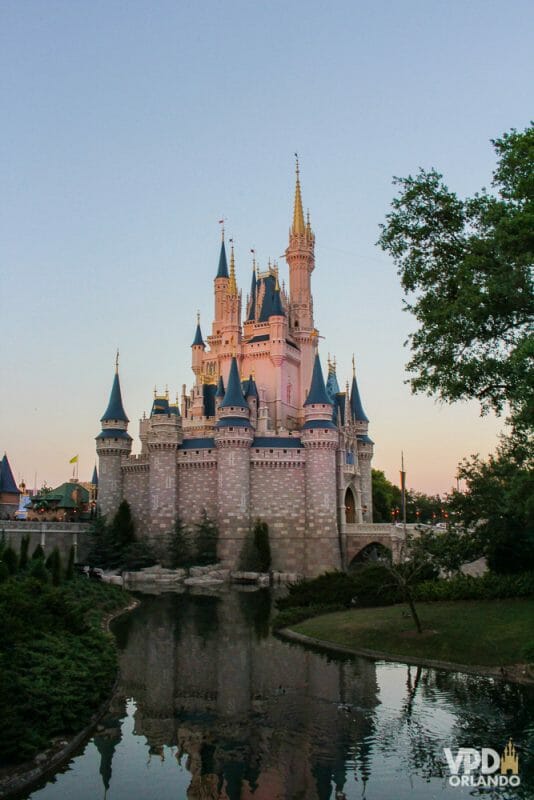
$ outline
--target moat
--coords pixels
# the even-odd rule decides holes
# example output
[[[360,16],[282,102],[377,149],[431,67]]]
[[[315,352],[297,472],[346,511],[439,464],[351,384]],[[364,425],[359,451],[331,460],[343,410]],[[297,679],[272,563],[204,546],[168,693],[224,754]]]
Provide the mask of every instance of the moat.
[[[492,789],[482,796],[494,798],[530,798],[534,796],[534,689],[489,678],[358,658],[333,657],[275,638],[268,630],[272,599],[269,591],[227,591],[218,595],[172,594],[142,596],[139,608],[113,623],[120,654],[121,679],[109,711],[95,735],[69,764],[42,787],[24,795],[33,800],[186,800],[356,800],[390,800],[480,797],[477,789],[450,787],[443,747],[490,747],[500,751],[511,736],[519,750],[520,788]]]

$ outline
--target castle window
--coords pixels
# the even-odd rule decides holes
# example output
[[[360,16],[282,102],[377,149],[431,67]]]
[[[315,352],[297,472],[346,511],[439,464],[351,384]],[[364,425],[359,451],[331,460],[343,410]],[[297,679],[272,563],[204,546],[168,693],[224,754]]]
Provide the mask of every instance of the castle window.
[[[260,450],[259,452],[259,449],[256,449],[256,453],[259,454]]]
[[[195,453],[197,455],[199,455],[199,450],[196,450]]]
[[[287,454],[287,450],[285,448],[283,451],[284,454]]]
[[[269,453],[270,452],[272,454],[274,452],[273,449],[270,449]]]
[[[229,427],[229,431],[233,431],[235,429],[233,427]]]

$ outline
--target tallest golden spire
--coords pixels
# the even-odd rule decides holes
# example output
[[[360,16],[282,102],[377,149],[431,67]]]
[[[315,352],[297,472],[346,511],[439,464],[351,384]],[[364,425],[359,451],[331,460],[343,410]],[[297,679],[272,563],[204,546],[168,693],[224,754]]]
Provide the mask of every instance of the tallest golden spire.
[[[294,210],[292,232],[293,235],[301,235],[305,233],[305,227],[303,210],[301,193],[299,163],[297,153],[295,153],[296,163],[296,184],[295,189]]]

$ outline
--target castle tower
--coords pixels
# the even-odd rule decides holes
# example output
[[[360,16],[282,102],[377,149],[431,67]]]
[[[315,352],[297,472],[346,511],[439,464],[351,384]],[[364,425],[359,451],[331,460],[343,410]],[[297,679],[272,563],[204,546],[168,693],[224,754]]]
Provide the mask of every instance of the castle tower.
[[[130,454],[133,440],[127,431],[129,421],[124,410],[121,394],[118,365],[118,352],[117,352],[115,373],[108,405],[101,419],[102,427],[101,433],[96,437],[97,449],[99,460],[99,477],[98,507],[100,513],[109,517],[115,514],[123,496],[123,485],[121,465],[122,458]]]
[[[372,468],[371,464],[374,450],[374,443],[368,434],[369,421],[364,411],[360,396],[356,376],[355,363],[353,358],[353,375],[350,400],[351,415],[356,434],[358,458],[361,477],[361,499],[363,522],[372,522],[373,515],[372,504]]]
[[[203,340],[200,324],[200,316],[197,312],[197,325],[194,339],[191,346],[192,348],[192,369],[198,381],[202,371],[202,358],[204,354],[206,346]]]
[[[178,406],[169,404],[168,392],[163,396],[155,396],[147,430],[146,440],[149,457],[149,537],[158,539],[172,531],[176,519],[178,503],[177,450],[182,441],[182,421]]]
[[[225,299],[229,281],[229,277],[226,253],[224,237],[224,228],[223,228],[220,254],[217,273],[214,282],[215,305],[212,335],[216,337],[220,335],[220,326],[224,317]]]
[[[250,410],[242,390],[236,358],[232,358],[225,395],[218,409],[218,418],[214,435],[218,456],[217,500],[219,531],[219,559],[233,567],[238,563],[245,539],[249,535],[250,521],[250,448],[253,438],[253,432],[250,422]]]
[[[221,332],[223,335],[224,344],[228,346],[231,350],[236,350],[241,342],[241,293],[237,287],[235,271],[235,259],[233,242],[231,243],[230,264],[230,272],[224,300],[224,313],[221,326]]]
[[[306,450],[305,483],[306,507],[306,576],[315,576],[325,571],[340,568],[341,560],[337,523],[336,452],[338,445],[338,432],[332,420],[332,404],[327,395],[321,366],[318,354],[316,354],[310,388],[305,403],[305,421],[301,435],[302,444]]]
[[[299,163],[297,157],[296,166],[296,180],[292,226],[289,232],[289,243],[285,252],[285,256],[289,269],[289,325],[292,335],[298,343],[301,351],[301,369],[300,406],[304,404],[307,390],[310,384],[314,360],[315,340],[316,334],[313,316],[313,300],[311,290],[311,274],[315,267],[314,247],[315,239],[309,220],[305,223],[304,218],[301,193]]]

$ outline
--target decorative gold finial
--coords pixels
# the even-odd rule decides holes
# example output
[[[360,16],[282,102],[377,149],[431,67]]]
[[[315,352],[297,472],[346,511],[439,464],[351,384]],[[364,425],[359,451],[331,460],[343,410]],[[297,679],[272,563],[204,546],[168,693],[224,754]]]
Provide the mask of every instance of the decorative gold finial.
[[[278,277],[278,271],[276,271],[275,274],[275,291],[280,291],[280,287]]]
[[[115,366],[115,370],[116,374],[118,374],[119,368],[119,349],[118,347],[116,353]]]
[[[305,233],[305,228],[301,194],[299,161],[297,152],[295,153],[296,165],[296,180],[294,204],[294,210],[292,232],[293,235],[301,235]]]
[[[355,364],[355,357],[353,353],[352,358],[352,363],[353,377],[354,379],[356,375]]]
[[[154,391],[153,389],[154,396],[154,400],[157,396],[157,389],[156,385],[154,385]]]
[[[230,267],[230,272],[228,290],[228,295],[234,296],[237,295],[237,287],[235,273],[235,265],[234,248],[233,239],[228,240],[231,244]]]
[[[327,358],[327,364],[329,370],[331,366],[331,364],[330,351],[329,353],[328,351]]]
[[[334,374],[337,370],[337,360],[336,356],[334,356],[333,361],[333,366]]]
[[[169,392],[168,385],[166,385],[165,388],[165,394],[167,401],[169,398]]]
[[[201,311],[197,310],[197,325],[201,324],[200,323],[200,312]]]
[[[224,244],[225,233],[225,229],[224,225],[226,218],[222,217],[219,221],[219,223],[221,226],[221,231],[222,241]]]

